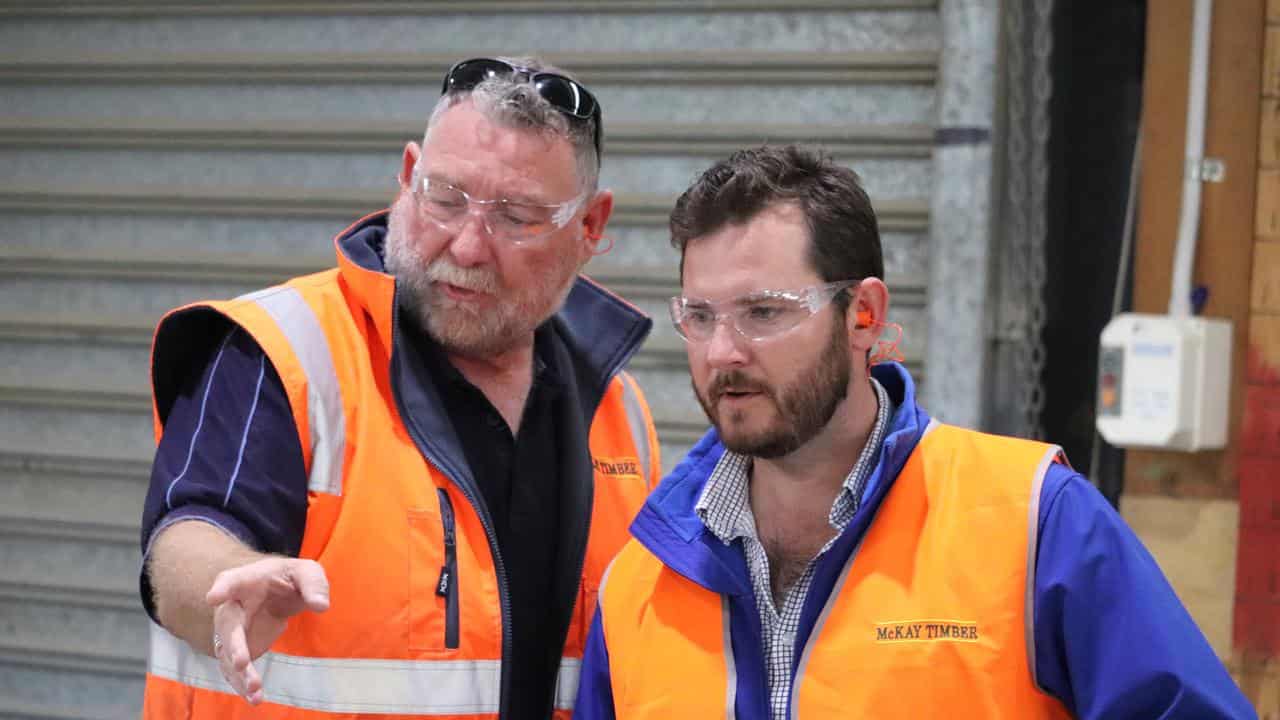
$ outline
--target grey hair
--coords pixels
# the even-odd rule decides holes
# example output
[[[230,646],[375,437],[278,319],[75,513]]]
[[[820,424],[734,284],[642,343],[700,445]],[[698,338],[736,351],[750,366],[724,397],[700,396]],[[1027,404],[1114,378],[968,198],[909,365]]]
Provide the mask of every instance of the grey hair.
[[[598,188],[599,174],[599,160],[594,142],[595,120],[573,122],[536,92],[531,84],[509,77],[494,77],[486,80],[467,92],[456,92],[443,95],[436,103],[427,125],[427,135],[446,110],[467,99],[488,119],[505,127],[542,133],[567,139],[573,147],[580,187],[593,194]],[[570,73],[534,57],[500,57],[496,58],[514,66],[573,77]]]

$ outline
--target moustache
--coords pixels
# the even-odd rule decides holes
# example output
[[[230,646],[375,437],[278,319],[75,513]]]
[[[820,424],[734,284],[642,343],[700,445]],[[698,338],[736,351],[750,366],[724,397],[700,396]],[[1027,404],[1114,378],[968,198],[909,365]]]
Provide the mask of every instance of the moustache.
[[[497,290],[499,285],[496,273],[491,270],[479,268],[461,268],[442,257],[438,257],[425,268],[424,275],[428,281],[444,283],[468,290],[483,293],[493,293]]]
[[[713,379],[707,393],[712,401],[716,401],[726,392],[732,391],[739,392],[757,392],[768,395],[770,391],[769,387],[760,381],[751,378],[740,370],[731,370],[718,375]]]

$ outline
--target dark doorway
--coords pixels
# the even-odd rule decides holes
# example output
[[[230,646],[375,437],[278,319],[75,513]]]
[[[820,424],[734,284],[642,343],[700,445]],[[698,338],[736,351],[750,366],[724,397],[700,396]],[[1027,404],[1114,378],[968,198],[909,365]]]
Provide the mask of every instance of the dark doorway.
[[[1091,478],[1114,505],[1122,490],[1123,452],[1103,443],[1094,430],[1098,338],[1111,315],[1116,282],[1122,282],[1123,308],[1129,308],[1130,277],[1118,278],[1132,155],[1140,123],[1146,11],[1146,0],[1058,1],[1054,19],[1052,122],[1048,151],[1050,162],[1048,211],[1045,349],[1047,357],[1043,378],[1046,400],[1042,418],[1046,438],[1063,446],[1077,471],[1095,474]],[[1095,442],[1101,443],[1096,463],[1093,455]]]

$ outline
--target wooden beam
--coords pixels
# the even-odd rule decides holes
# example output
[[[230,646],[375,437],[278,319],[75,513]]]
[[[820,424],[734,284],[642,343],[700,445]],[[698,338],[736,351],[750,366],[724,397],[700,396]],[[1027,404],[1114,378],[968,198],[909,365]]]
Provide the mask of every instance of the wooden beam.
[[[1248,345],[1249,286],[1240,279],[1251,277],[1257,173],[1265,0],[1239,0],[1220,4],[1213,17],[1205,147],[1207,156],[1223,159],[1227,168],[1225,181],[1203,185],[1201,220],[1193,280],[1209,289],[1204,315],[1230,319],[1234,326],[1233,354],[1230,443],[1225,451],[1193,453],[1129,451],[1126,466],[1126,493],[1236,498],[1234,449],[1238,432]],[[1193,0],[1164,0],[1148,5],[1143,133],[1147,151],[1143,162],[1135,273],[1134,310],[1161,314],[1167,311],[1181,200]]]
[[[1260,240],[1269,241],[1280,241],[1280,169],[1269,169],[1258,172],[1258,191],[1257,208],[1255,220],[1255,234]]]
[[[1261,167],[1268,169],[1280,169],[1280,99],[1267,98],[1263,101],[1259,143]]]
[[[1280,25],[1273,25],[1268,28],[1264,66],[1263,91],[1264,95],[1271,97],[1280,96]]]
[[[1254,244],[1254,264],[1252,278],[1252,291],[1251,306],[1254,313],[1280,314],[1280,242],[1260,242]]]
[[[1251,350],[1247,359],[1248,365],[1246,382],[1252,385],[1280,385],[1280,314],[1268,314],[1255,312],[1250,319],[1249,333]]]

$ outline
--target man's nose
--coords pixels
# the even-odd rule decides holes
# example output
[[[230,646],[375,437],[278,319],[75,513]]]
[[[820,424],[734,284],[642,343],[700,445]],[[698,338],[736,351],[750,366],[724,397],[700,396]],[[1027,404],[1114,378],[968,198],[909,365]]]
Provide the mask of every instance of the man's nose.
[[[488,263],[492,258],[494,239],[489,229],[486,214],[468,207],[468,212],[461,220],[449,245],[449,252],[459,267],[472,267]]]
[[[742,348],[745,338],[736,330],[732,318],[724,316],[717,318],[710,337],[706,342],[707,362],[714,367],[721,367],[734,366],[745,364],[746,354]]]

